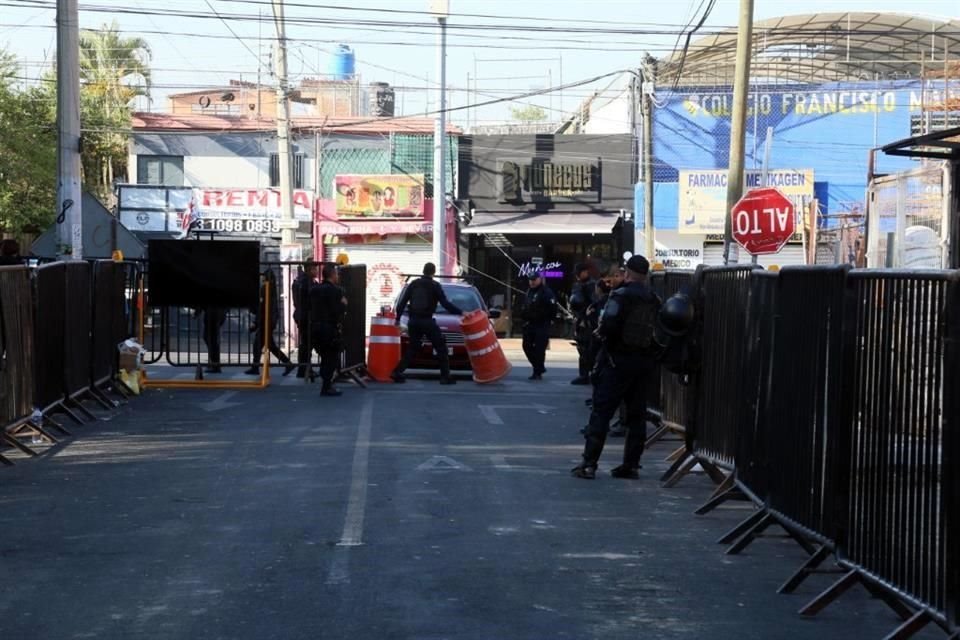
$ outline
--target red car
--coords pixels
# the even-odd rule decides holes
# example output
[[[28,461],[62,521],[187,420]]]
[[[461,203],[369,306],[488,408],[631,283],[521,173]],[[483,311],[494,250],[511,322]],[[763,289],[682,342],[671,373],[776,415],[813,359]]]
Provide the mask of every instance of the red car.
[[[446,341],[451,370],[470,370],[471,366],[464,342],[464,337],[460,323],[460,316],[451,314],[438,304],[434,317]],[[488,310],[478,290],[471,284],[464,282],[440,282],[444,292],[450,302],[465,312],[481,309],[494,319],[500,315],[499,310]],[[425,338],[419,350],[408,366],[414,369],[438,369],[439,365],[431,344]],[[401,335],[402,352],[406,353],[409,342],[408,333],[404,330]],[[409,316],[405,312],[401,318],[401,326],[406,327]],[[394,309],[406,290],[406,284],[394,303]]]

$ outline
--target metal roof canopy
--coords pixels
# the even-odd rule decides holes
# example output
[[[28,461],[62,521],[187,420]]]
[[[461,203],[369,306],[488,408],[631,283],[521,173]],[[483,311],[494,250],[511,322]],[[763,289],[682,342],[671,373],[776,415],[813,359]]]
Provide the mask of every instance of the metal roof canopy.
[[[883,146],[882,150],[886,155],[928,158],[955,161],[960,161],[960,127],[958,127],[919,136],[908,138]]]
[[[923,70],[945,70],[946,60],[953,54],[953,60],[960,58],[960,20],[947,20],[904,14],[869,12],[837,12],[778,17],[754,22],[751,78],[777,82],[821,83],[834,81],[919,78]],[[733,80],[737,39],[737,28],[727,28],[692,42],[685,56],[681,50],[660,61],[657,82],[684,85],[727,84]]]
[[[462,234],[610,234],[619,218],[619,213],[518,214],[514,213],[499,213],[477,212],[469,225],[461,229]]]

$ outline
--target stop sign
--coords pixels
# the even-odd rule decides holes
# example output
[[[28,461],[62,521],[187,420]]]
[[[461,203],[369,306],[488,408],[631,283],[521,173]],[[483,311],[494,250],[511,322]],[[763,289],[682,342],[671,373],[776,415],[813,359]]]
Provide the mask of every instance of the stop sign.
[[[733,236],[737,243],[752,255],[773,254],[778,253],[796,230],[796,222],[795,207],[785,195],[775,188],[759,188],[751,190],[737,202],[731,213],[732,219]]]

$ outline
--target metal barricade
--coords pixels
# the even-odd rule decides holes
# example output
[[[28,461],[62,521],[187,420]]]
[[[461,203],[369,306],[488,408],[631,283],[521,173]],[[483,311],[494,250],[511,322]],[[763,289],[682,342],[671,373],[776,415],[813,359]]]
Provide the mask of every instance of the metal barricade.
[[[34,343],[35,383],[35,401],[44,413],[60,408],[64,397],[64,386],[63,377],[66,359],[64,350],[67,312],[66,307],[66,265],[61,262],[40,265],[35,271],[33,303],[34,311],[34,323],[36,339]],[[77,423],[82,421],[71,414]]]
[[[800,612],[812,616],[858,581],[886,599],[908,620],[889,637],[904,637],[932,621],[953,632],[957,631],[959,525],[956,507],[960,481],[960,418],[956,396],[957,340],[960,335],[960,272],[852,271],[848,279],[844,364],[843,422],[849,431],[841,441],[842,458],[837,465],[842,504],[848,506],[842,517],[838,554],[841,564],[851,571]],[[914,610],[896,605],[906,601]]]
[[[33,359],[34,335],[33,316],[31,306],[31,291],[30,272],[25,266],[0,267],[0,345],[2,349],[3,365],[0,370],[0,438],[9,444],[30,454],[35,453],[19,441],[16,436],[26,427],[32,431],[27,421],[33,411],[35,390],[33,385],[34,375]],[[12,464],[5,456],[0,455],[0,463]]]
[[[367,277],[365,265],[349,265],[340,267],[340,283],[348,300],[348,306],[342,329],[343,351],[340,375],[345,375],[362,385],[361,376],[365,375],[366,359],[366,323],[367,319],[366,298]]]
[[[658,441],[671,432],[681,436],[685,435],[685,426],[688,420],[687,409],[690,399],[689,387],[680,377],[661,368],[657,373],[657,381],[655,388],[657,395],[656,405],[659,409],[660,424],[647,441],[647,447]],[[682,292],[690,294],[694,283],[694,271],[662,271],[662,279],[655,290],[664,301],[675,294]]]

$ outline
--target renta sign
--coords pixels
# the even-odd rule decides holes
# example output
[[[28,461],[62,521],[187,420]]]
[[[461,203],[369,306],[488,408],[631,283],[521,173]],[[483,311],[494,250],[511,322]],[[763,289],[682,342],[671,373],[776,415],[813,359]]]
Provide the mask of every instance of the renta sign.
[[[251,189],[236,188],[232,189],[195,189],[195,195],[201,219],[207,218],[278,219],[282,216],[281,195],[279,189],[270,188],[262,189]],[[294,190],[293,195],[294,218],[299,221],[311,221],[313,217],[313,193],[306,190]]]

